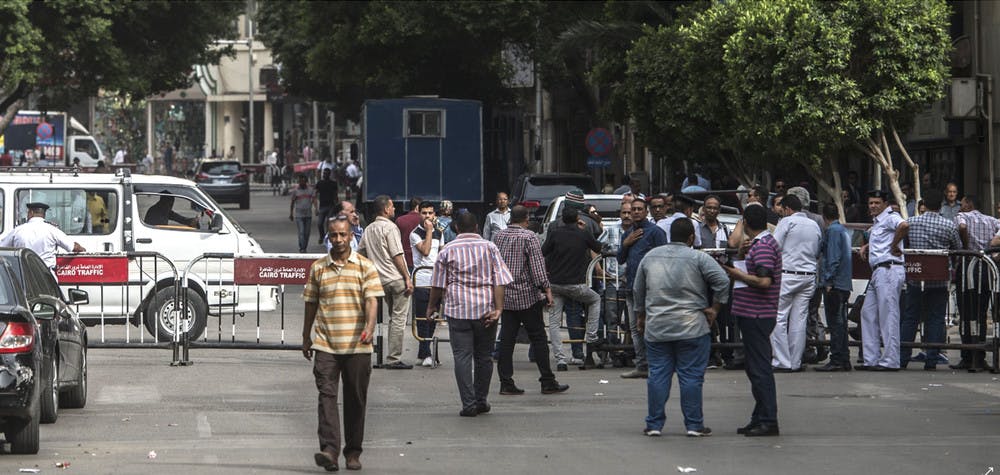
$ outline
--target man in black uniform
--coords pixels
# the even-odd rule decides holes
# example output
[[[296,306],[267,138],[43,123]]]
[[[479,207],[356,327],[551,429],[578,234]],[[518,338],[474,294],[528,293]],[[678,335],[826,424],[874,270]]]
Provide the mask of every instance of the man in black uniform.
[[[320,245],[325,243],[324,237],[326,234],[327,218],[334,216],[332,213],[334,208],[338,202],[338,187],[336,182],[332,178],[332,168],[325,168],[322,172],[322,177],[316,184],[314,188],[318,196],[318,202],[319,206],[318,215],[318,222]]]

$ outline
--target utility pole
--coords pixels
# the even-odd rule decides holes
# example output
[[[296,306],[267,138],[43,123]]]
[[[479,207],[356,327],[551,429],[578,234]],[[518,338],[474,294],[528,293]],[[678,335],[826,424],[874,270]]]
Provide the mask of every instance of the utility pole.
[[[254,99],[253,64],[254,60],[253,55],[253,23],[252,8],[253,0],[248,0],[247,5],[246,18],[247,32],[248,74],[248,91],[249,113],[249,130],[248,155],[246,163],[256,163],[256,157],[254,151]]]

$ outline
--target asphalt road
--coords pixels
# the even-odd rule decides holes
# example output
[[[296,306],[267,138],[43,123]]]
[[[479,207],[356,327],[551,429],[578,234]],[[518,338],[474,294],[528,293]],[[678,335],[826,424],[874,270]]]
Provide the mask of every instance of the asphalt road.
[[[704,387],[706,424],[716,432],[709,438],[684,438],[676,388],[667,406],[668,421],[663,438],[647,438],[642,435],[646,408],[644,380],[622,380],[615,369],[557,372],[559,380],[572,386],[566,394],[540,395],[534,366],[527,362],[524,345],[515,352],[515,378],[529,392],[522,396],[492,396],[493,412],[474,418],[460,418],[449,347],[442,345],[442,368],[405,371],[374,370],[370,388],[364,461],[366,473],[595,473],[679,473],[679,468],[696,468],[698,474],[771,474],[775,473],[884,474],[908,473],[983,474],[1000,468],[1000,382],[995,375],[913,369],[897,373],[826,374],[811,372],[777,375],[782,437],[750,439],[735,435],[735,428],[745,423],[753,405],[744,373],[717,369],[709,372]],[[309,364],[295,351],[194,349],[191,367],[171,367],[167,350],[94,350],[90,352],[90,399],[85,409],[62,411],[57,423],[41,427],[42,451],[36,456],[0,455],[0,473],[16,473],[22,468],[38,468],[43,473],[84,473],[165,474],[324,473],[311,462],[316,445],[316,393]],[[251,211],[231,211],[270,252],[295,251],[295,230],[287,220],[287,199],[255,192]],[[404,358],[412,362],[416,344],[408,337]]]

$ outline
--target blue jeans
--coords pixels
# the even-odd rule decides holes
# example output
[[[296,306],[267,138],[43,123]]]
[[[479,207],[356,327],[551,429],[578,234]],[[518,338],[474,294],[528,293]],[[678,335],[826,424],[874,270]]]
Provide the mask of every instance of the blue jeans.
[[[945,315],[947,311],[948,291],[947,287],[921,289],[919,284],[907,284],[902,297],[903,301],[903,311],[900,323],[900,342],[915,342],[917,327],[921,320],[921,315],[926,311],[926,318],[923,328],[923,336],[920,340],[925,343],[943,343],[945,339]],[[935,366],[941,349],[935,348],[927,348],[926,353],[925,366],[930,367]],[[901,348],[900,365],[905,365],[911,360],[912,348]]]
[[[433,337],[437,321],[421,320],[417,322],[417,332],[418,336],[427,340],[419,342],[417,358],[422,360],[431,356],[431,340]],[[429,299],[430,288],[426,287],[418,287],[414,289],[412,296],[412,315],[416,318],[422,318],[427,316],[426,311]]]
[[[311,217],[299,217],[295,218],[298,234],[298,244],[299,252],[303,253],[307,251],[311,229]]]
[[[681,406],[686,430],[700,430],[704,428],[702,406],[702,390],[705,372],[711,347],[711,335],[707,334],[697,338],[665,342],[645,342],[649,371],[647,386],[648,414],[646,420],[646,429],[662,430],[666,417],[664,407],[669,397],[673,375],[676,370],[680,388]]]

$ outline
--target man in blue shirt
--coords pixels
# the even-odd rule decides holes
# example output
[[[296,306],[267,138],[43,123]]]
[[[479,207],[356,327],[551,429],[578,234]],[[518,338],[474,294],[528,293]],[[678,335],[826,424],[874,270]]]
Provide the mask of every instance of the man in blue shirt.
[[[623,235],[617,258],[620,265],[626,264],[626,303],[629,314],[629,325],[635,351],[635,369],[622,374],[621,377],[630,379],[635,378],[645,378],[648,374],[648,365],[646,359],[645,345],[635,321],[636,308],[632,290],[636,271],[642,259],[651,248],[666,243],[665,233],[653,223],[647,220],[648,211],[646,202],[636,199],[631,204],[631,218],[633,225],[630,232]]]
[[[819,285],[823,295],[827,327],[830,332],[831,347],[830,360],[826,365],[814,368],[818,372],[851,371],[847,329],[846,303],[852,289],[852,265],[851,242],[849,231],[839,221],[839,212],[834,204],[826,203],[821,211],[826,225],[821,244],[821,256]]]

